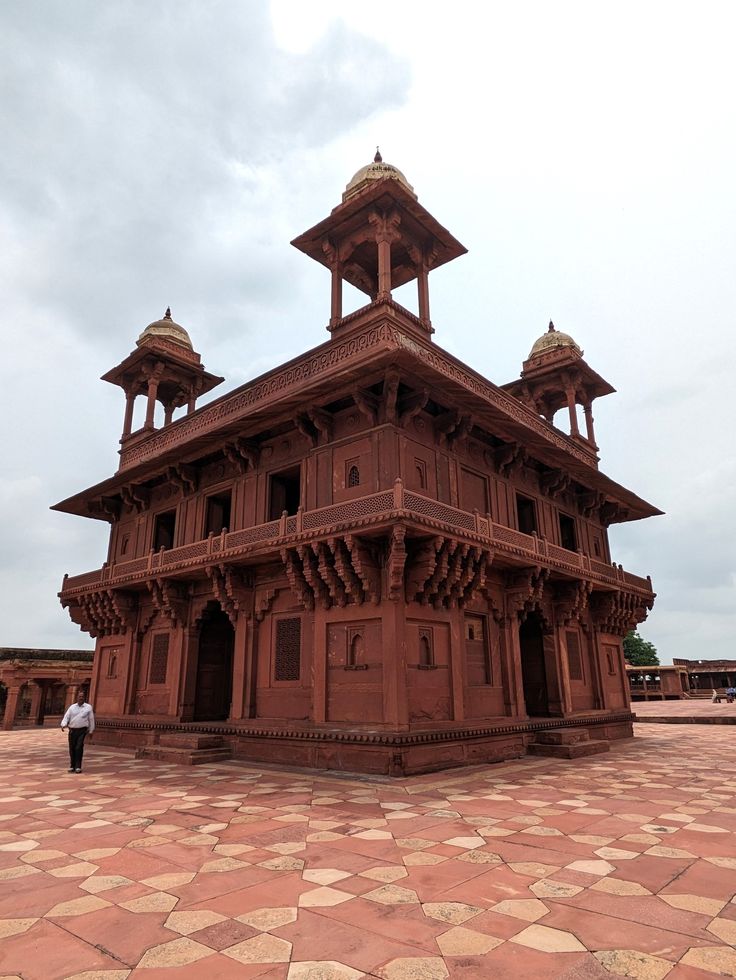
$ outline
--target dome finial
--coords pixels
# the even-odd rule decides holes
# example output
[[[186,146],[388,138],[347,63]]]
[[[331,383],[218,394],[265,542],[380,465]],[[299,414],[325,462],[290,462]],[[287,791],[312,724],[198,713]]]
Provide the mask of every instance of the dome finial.
[[[383,162],[383,159],[378,146],[376,148],[376,152],[374,157],[374,161],[375,163],[379,163]]]
[[[552,320],[549,321],[548,331],[549,333],[557,331]]]
[[[171,311],[169,306],[167,306],[164,316],[165,319],[171,319]]]

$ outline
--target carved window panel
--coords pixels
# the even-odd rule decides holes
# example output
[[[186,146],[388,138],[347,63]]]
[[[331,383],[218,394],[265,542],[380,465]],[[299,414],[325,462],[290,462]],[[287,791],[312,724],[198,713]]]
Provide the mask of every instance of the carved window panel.
[[[419,491],[423,491],[427,489],[427,466],[425,461],[421,459],[415,458],[413,462],[413,467],[408,484],[408,488]]]
[[[492,676],[488,638],[488,633],[486,617],[478,615],[466,615],[464,624],[466,665],[466,683],[470,686],[479,686],[492,684]]]
[[[565,635],[566,643],[569,674],[571,680],[583,682],[585,679],[584,675],[582,654],[579,634],[575,631],[571,630],[567,630]]]
[[[418,665],[419,669],[432,669],[436,667],[435,658],[433,630],[430,626],[429,628],[419,628],[419,654]]]
[[[117,671],[119,648],[107,648],[106,653],[107,662],[106,677],[109,679],[113,679],[117,677]]]
[[[130,534],[125,534],[122,538],[120,548],[120,555],[125,556],[128,552],[129,545],[130,541]]]
[[[618,648],[612,645],[604,645],[603,649],[606,657],[608,674],[613,675],[617,674]]]
[[[354,458],[347,461],[345,465],[345,485],[348,489],[360,486],[361,481],[359,459]]]
[[[368,666],[365,660],[365,630],[363,626],[357,627],[349,627],[346,632],[347,646],[345,668],[352,670],[365,670]]]
[[[161,632],[153,635],[152,642],[151,655],[149,671],[149,684],[165,684],[167,676],[169,646],[170,634]]]
[[[301,617],[290,617],[275,620],[274,682],[299,682],[301,673]]]

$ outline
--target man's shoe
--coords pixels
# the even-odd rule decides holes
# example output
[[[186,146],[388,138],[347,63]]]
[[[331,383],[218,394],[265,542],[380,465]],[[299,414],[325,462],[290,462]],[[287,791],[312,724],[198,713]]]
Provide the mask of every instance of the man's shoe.
[[[76,772],[75,771],[74,767],[70,767],[68,770],[69,774],[70,773]]]
[[[78,768],[74,771],[77,773],[81,773],[82,771],[82,769],[80,768]]]

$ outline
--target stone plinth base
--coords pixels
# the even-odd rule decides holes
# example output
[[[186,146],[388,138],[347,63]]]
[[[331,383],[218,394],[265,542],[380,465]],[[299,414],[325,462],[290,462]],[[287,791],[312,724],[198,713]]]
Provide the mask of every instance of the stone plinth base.
[[[156,719],[149,721],[122,718],[100,721],[95,738],[99,743],[141,750],[140,756],[178,761],[170,756],[182,736],[187,736],[187,743],[205,748],[200,736],[219,736],[233,759],[251,763],[259,763],[400,777],[459,767],[505,761],[523,756],[543,732],[556,732],[550,744],[566,740],[568,730],[573,744],[584,744],[586,738],[598,742],[633,737],[632,716],[628,710],[614,713],[603,712],[567,719],[536,719],[516,722],[504,719],[473,726],[447,726],[440,730],[404,732],[349,730],[270,723],[234,724],[222,723],[179,723]]]

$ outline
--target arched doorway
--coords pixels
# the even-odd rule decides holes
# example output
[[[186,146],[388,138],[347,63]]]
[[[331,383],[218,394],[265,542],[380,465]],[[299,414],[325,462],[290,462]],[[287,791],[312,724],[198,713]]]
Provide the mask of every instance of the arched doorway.
[[[536,613],[530,613],[519,627],[523,688],[527,714],[532,717],[549,716],[549,708],[547,678],[544,653],[544,640],[541,619]]]
[[[228,719],[232,693],[232,670],[234,639],[234,630],[226,614],[218,606],[207,610],[203,619],[200,632],[195,703],[194,720],[204,721]]]

